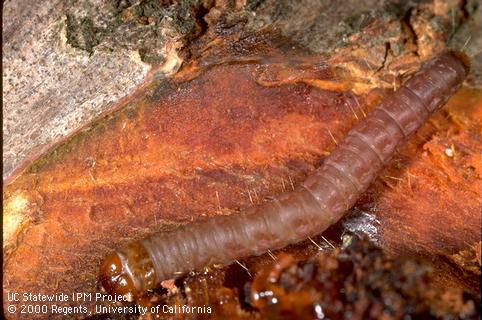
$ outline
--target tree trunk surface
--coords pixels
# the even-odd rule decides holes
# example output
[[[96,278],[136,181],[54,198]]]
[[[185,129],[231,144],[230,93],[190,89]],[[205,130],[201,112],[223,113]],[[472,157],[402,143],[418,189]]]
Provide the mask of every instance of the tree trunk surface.
[[[248,318],[282,317],[264,304],[245,306],[245,288],[257,289],[265,273],[293,265],[294,261],[311,261],[321,247],[324,251],[341,246],[342,233],[363,234],[380,247],[387,259],[416,258],[431,269],[437,291],[452,288],[480,297],[480,270],[482,190],[482,10],[476,1],[345,1],[237,1],[107,1],[93,0],[33,2],[24,0],[4,2],[3,31],[3,115],[3,179],[4,293],[67,294],[68,300],[55,302],[56,306],[86,308],[69,310],[68,317],[81,319],[106,313],[101,307],[115,306],[102,292],[97,278],[101,261],[110,252],[154,232],[172,230],[191,221],[221,214],[233,214],[297,186],[336,147],[336,143],[388,93],[396,89],[418,69],[421,63],[446,50],[463,50],[471,59],[471,72],[462,89],[417,132],[402,148],[346,217],[318,238],[261,256],[241,261],[251,275],[242,275],[246,270],[230,266],[187,276],[182,283],[164,282],[163,288],[138,304],[197,305],[209,303],[215,309],[214,318]],[[6,313],[7,319],[66,317],[49,302],[47,314]],[[291,313],[297,304],[315,306],[314,302],[293,294],[288,309]],[[114,315],[118,319],[154,319],[156,315]],[[4,298],[4,308],[36,302],[10,301]],[[92,298],[72,299],[74,293],[92,294]],[[319,262],[342,260],[320,254]],[[204,318],[193,314],[176,315],[181,318]]]

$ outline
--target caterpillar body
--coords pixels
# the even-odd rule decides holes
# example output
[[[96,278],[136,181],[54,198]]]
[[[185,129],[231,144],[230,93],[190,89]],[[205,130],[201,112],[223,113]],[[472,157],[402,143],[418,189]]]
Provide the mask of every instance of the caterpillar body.
[[[133,299],[158,286],[163,280],[176,278],[190,271],[212,264],[229,263],[241,258],[256,255],[300,241],[320,233],[339,220],[354,204],[394,153],[395,149],[422,125],[431,113],[443,105],[460,87],[469,70],[467,59],[462,54],[447,52],[425,63],[420,70],[399,89],[386,98],[364,119],[355,126],[338,146],[324,161],[322,165],[297,188],[270,201],[241,213],[227,216],[218,216],[199,222],[189,224],[171,233],[158,233],[131,244],[108,255],[101,266],[100,279],[103,286],[109,293],[124,295]]]

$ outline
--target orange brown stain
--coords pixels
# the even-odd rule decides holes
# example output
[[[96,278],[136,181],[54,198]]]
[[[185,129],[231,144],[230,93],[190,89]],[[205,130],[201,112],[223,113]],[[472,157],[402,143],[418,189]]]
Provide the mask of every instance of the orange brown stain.
[[[480,284],[479,275],[464,267],[463,264],[446,263],[450,257],[478,245],[480,241],[482,202],[482,181],[480,171],[482,164],[482,92],[463,88],[449,102],[446,106],[432,117],[429,121],[400,152],[381,176],[392,176],[400,180],[392,180],[391,187],[383,187],[383,180],[379,178],[369,191],[375,195],[376,210],[381,226],[381,239],[383,246],[389,253],[402,256],[406,255],[423,257],[429,260],[437,271],[438,279],[444,286],[461,287],[477,292]]]
[[[30,223],[14,250],[10,251],[4,273],[4,290],[29,291],[98,291],[97,270],[104,255],[128,242],[160,230],[171,230],[180,224],[200,217],[231,212],[259,203],[266,197],[283,191],[283,180],[299,182],[336,146],[330,134],[340,140],[355,122],[351,93],[326,90],[308,85],[310,77],[332,84],[339,81],[326,65],[311,66],[290,81],[284,81],[291,67],[271,67],[253,62],[241,64],[220,64],[208,69],[189,80],[175,79],[158,84],[121,110],[105,117],[43,157],[4,190],[4,205],[20,190],[30,199],[43,199],[35,207],[40,218]],[[381,223],[382,245],[391,253],[441,257],[456,254],[480,238],[480,151],[481,92],[463,90],[405,146],[367,194],[373,203]],[[464,286],[468,284],[456,272],[457,267],[444,265],[448,272],[444,281]],[[379,93],[356,97],[366,112],[380,99]],[[443,152],[454,144],[455,156],[449,159]],[[387,186],[382,176],[400,178]],[[259,83],[268,75],[271,82],[269,88]]]
[[[29,226],[22,239],[9,255],[5,270],[6,290],[30,290],[46,292],[54,290],[68,292],[74,287],[82,291],[97,290],[97,269],[105,254],[129,241],[159,230],[169,230],[180,224],[203,216],[234,212],[252,204],[247,191],[253,191],[252,201],[259,204],[264,197],[282,192],[282,179],[299,181],[318,164],[327,153],[335,147],[328,131],[341,138],[356,121],[347,102],[353,103],[351,93],[325,90],[302,83],[296,76],[292,82],[282,81],[283,74],[275,73],[277,84],[267,87],[259,85],[260,70],[268,70],[270,65],[250,64],[222,64],[206,70],[190,81],[172,80],[161,83],[121,110],[106,116],[41,158],[4,190],[4,203],[8,203],[18,189],[26,193],[38,193],[44,201],[38,205],[42,219]],[[320,64],[303,73],[304,80],[310,72],[328,81],[332,77],[326,65]],[[358,100],[365,106],[364,97],[358,96]]]

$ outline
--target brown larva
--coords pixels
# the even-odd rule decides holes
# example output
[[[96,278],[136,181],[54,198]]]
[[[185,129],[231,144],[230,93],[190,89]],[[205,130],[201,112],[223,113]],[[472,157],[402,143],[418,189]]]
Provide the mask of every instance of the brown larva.
[[[350,131],[344,141],[324,160],[323,164],[296,189],[260,206],[239,214],[213,217],[205,221],[189,224],[171,233],[158,233],[110,254],[105,260],[100,271],[102,285],[108,292],[135,297],[158,286],[165,279],[176,278],[194,269],[198,269],[207,265],[232,262],[240,258],[256,255],[300,241],[320,233],[339,220],[353,205],[393,154],[396,148],[424,123],[430,114],[445,103],[459,88],[468,72],[468,63],[460,54],[446,53],[424,64],[422,68],[398,90],[386,98],[363,120]]]

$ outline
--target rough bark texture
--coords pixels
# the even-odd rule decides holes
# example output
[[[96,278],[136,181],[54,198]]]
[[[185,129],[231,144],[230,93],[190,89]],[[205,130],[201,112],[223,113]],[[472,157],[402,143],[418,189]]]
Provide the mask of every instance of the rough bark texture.
[[[119,100],[133,93],[154,74],[158,78],[172,73],[178,69],[182,61],[177,52],[186,40],[200,32],[198,12],[203,12],[204,1],[184,1],[171,6],[161,1],[143,1],[132,5],[127,1],[76,0],[60,1],[54,0],[44,2],[18,1],[8,1],[4,3],[3,36],[3,46],[4,150],[3,180],[9,181],[43,152],[102,114],[119,106]]]
[[[121,20],[111,18],[83,2],[39,4],[39,10],[23,2],[4,3],[4,99],[4,179],[18,168],[27,167],[25,172],[12,176],[4,191],[4,292],[98,292],[97,271],[102,258],[111,250],[158,230],[170,230],[185,222],[207,215],[228,214],[257,203],[298,183],[335,147],[335,142],[383,96],[383,91],[397,86],[417,68],[420,62],[444,50],[448,44],[465,49],[472,57],[471,86],[480,85],[480,10],[472,3],[438,1],[420,4],[380,6],[378,2],[351,1],[342,7],[327,1],[247,1],[200,3],[163,1],[151,11],[135,9],[143,3],[116,7]],[[431,260],[440,284],[478,291],[480,270],[480,219],[482,182],[481,91],[467,88],[452,99],[397,156],[352,212],[353,216],[344,223],[347,228],[368,230],[389,254],[415,256]],[[164,36],[148,38],[139,57],[153,66],[150,79],[142,78],[148,73],[143,63],[129,61],[129,51],[140,52],[133,40],[150,25],[155,35],[162,34],[164,23],[171,23],[176,35],[160,44]],[[57,144],[60,139],[78,130],[98,115],[115,107],[120,110],[100,118],[35,161],[32,166],[25,166],[41,150]],[[195,285],[201,291],[234,293],[222,287],[222,274],[209,283]],[[81,26],[82,34],[71,34],[53,26],[61,22]],[[245,263],[253,273],[272,258],[265,256]],[[169,70],[176,70],[180,60],[185,60],[183,68],[169,79],[157,79]],[[345,103],[350,90],[358,94],[358,108]],[[144,82],[144,86],[122,102],[117,101]],[[184,303],[196,303],[179,295],[170,296]],[[95,33],[97,41],[85,41],[85,35]],[[296,249],[313,253],[306,243]],[[127,29],[132,31],[132,38],[122,41]],[[182,17],[193,17],[185,24],[178,24]],[[99,302],[85,302],[90,311]],[[57,47],[63,31],[66,40]],[[173,20],[159,18],[172,13]],[[46,70],[32,74],[22,70]],[[237,297],[226,304],[237,305]],[[114,49],[109,54],[101,47]]]

